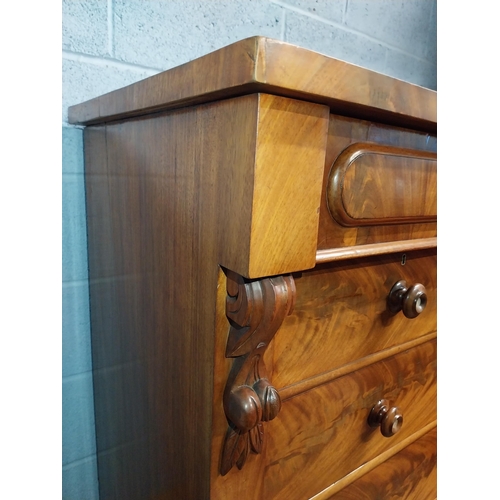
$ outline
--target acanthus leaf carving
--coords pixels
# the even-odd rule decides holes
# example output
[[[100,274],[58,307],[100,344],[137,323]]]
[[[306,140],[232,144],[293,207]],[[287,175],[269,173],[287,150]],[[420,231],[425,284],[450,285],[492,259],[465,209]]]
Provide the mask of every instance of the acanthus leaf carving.
[[[269,381],[263,359],[265,350],[280,327],[286,316],[292,312],[295,299],[295,284],[292,275],[271,277],[254,280],[248,280],[233,272],[226,271],[227,287],[226,314],[230,324],[230,328],[225,356],[235,358],[225,388],[223,400],[225,412],[229,425],[223,448],[221,467],[221,474],[225,476],[235,464],[241,470],[250,452],[261,453],[264,441],[264,422],[274,419],[279,413],[281,406],[281,400],[278,392]]]

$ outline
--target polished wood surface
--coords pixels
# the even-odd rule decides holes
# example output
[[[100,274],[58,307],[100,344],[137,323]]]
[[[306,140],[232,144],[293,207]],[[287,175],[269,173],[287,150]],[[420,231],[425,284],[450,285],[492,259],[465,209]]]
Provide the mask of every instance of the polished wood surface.
[[[328,105],[333,111],[341,114],[372,119],[382,123],[391,123],[432,131],[436,131],[436,92],[370,70],[277,40],[257,36],[240,41],[180,66],[75,106],[69,108],[69,123],[92,124],[202,103],[239,95],[261,92],[301,99]]]
[[[316,262],[319,264],[354,258],[371,256],[397,252],[402,253],[411,250],[427,249],[432,248],[437,248],[437,237],[426,238],[410,240],[394,241],[361,245],[355,245],[347,247],[323,249],[316,252]]]
[[[436,113],[434,92],[284,43],[255,36],[180,67],[70,109],[71,121],[90,124],[84,132],[92,343],[98,471],[101,500],[202,499],[293,500],[339,498],[385,498],[428,499],[435,493],[435,443],[430,436],[436,425],[437,272],[435,204]],[[341,183],[329,190],[332,167],[343,174]],[[329,213],[334,205],[344,218]]]
[[[357,371],[376,362],[386,359],[397,354],[416,347],[426,342],[436,339],[438,333],[432,332],[416,339],[385,349],[348,363],[330,371],[319,374],[280,389],[279,392],[281,400],[289,399],[329,382],[346,375]]]
[[[387,301],[389,310],[394,313],[402,311],[405,317],[409,319],[413,319],[423,313],[427,305],[428,300],[426,287],[419,283],[408,285],[405,280],[400,280],[394,284],[389,293]]]
[[[280,417],[269,424],[267,456],[269,463],[264,481],[265,491],[261,498],[307,498],[409,436],[436,419],[436,342],[432,341],[401,354],[359,370],[294,398],[284,401]],[[369,427],[366,420],[372,407],[380,398],[387,398],[402,410],[405,420],[400,432],[389,439],[381,435],[380,430]],[[301,482],[292,480],[300,470]]]
[[[293,277],[288,275],[249,281],[233,272],[227,271],[227,282],[226,315],[231,324],[226,349],[226,357],[236,358],[227,381],[223,399],[224,409],[229,425],[224,444],[221,465],[221,474],[225,475],[235,464],[240,470],[245,463],[250,452],[260,453],[263,447],[265,427],[263,423],[275,419],[281,408],[281,401],[278,391],[270,382],[264,359],[264,353],[287,315],[293,310],[296,290]]]
[[[250,278],[293,272],[314,267],[316,263],[316,236],[318,231],[321,197],[329,116],[328,107],[259,93],[258,117],[253,187],[247,186],[253,196],[248,271],[238,269],[222,261],[219,263]]]
[[[328,196],[332,168],[344,151],[363,143],[368,148],[367,144],[373,144],[376,151],[396,151],[406,150],[406,154],[419,155],[425,159],[431,160],[436,155],[436,137],[432,134],[343,117],[332,114],[330,118],[324,175],[324,187],[321,199],[320,220],[318,239],[318,250],[327,250],[355,246],[370,245],[417,239],[435,238],[437,234],[437,224],[434,217],[436,192],[435,179],[428,164],[423,171],[414,165],[398,163],[401,168],[400,174],[394,178],[399,180],[404,186],[400,188],[388,183],[387,162],[381,162],[380,168],[372,169],[358,181],[352,182],[345,188],[340,185],[337,190],[330,190],[330,200]],[[423,218],[431,216],[432,222],[409,223],[415,215],[415,210],[420,211],[424,209]],[[350,189],[350,197],[347,201],[349,209],[354,212],[350,215],[346,211],[344,195],[346,188]],[[330,212],[329,204],[337,209],[341,223],[336,221]],[[419,191],[425,187],[429,189],[429,200]],[[381,178],[372,178],[373,169],[381,174]],[[368,219],[367,212],[375,207],[375,211]],[[426,204],[433,199],[428,208],[416,208]],[[398,216],[404,216],[404,223],[398,223]],[[386,190],[394,192],[388,199]],[[354,209],[354,204],[361,205],[362,209]],[[366,197],[367,189],[371,190],[370,195]],[[361,189],[359,196],[356,203],[357,192]],[[407,200],[399,203],[398,198]],[[409,202],[412,208],[405,208]],[[352,215],[358,218],[365,217],[357,221]],[[388,203],[389,209],[383,208]],[[346,222],[351,226],[346,228]]]
[[[273,370],[273,382],[279,389],[330,371],[358,359],[388,348],[399,345],[437,331],[436,315],[437,301],[436,250],[424,250],[419,252],[406,252],[406,264],[401,266],[402,254],[393,254],[322,265],[294,276],[297,290],[295,305],[291,315],[285,318],[270,347],[266,352],[266,362]],[[410,320],[401,313],[391,313],[388,308],[387,299],[392,286],[401,279],[406,279],[409,283],[424,282],[428,296],[428,305],[419,317]]]
[[[380,427],[381,432],[384,437],[391,437],[401,430],[404,420],[401,411],[398,407],[390,407],[390,404],[388,400],[383,399],[378,402],[372,408],[368,417],[368,424],[372,427]]]
[[[418,440],[404,448],[374,469],[332,496],[324,497],[333,500],[372,500],[376,499],[393,500],[436,500],[437,470],[437,429],[434,428]]]
[[[199,199],[191,210],[193,214],[205,210],[199,217],[212,217],[218,227],[211,229],[207,223],[201,227],[202,237],[217,239],[217,263],[249,278],[290,272],[314,267],[316,260],[316,240],[328,117],[327,107],[273,96],[255,94],[244,97],[180,111],[167,115],[156,115],[154,119],[127,121],[107,126],[106,141],[114,156],[109,160],[108,172],[125,184],[142,173],[134,170],[141,162],[154,161],[151,175],[167,177],[174,187],[178,181],[189,182],[184,195]],[[102,217],[106,219],[105,225],[115,216],[117,226],[139,225],[140,212],[136,210],[120,216],[103,208]],[[117,248],[117,255],[114,259],[98,258],[97,266],[109,265],[111,275],[121,274],[121,250]],[[162,142],[158,149],[158,158],[151,159],[146,145],[150,140]],[[141,147],[127,153],[120,143],[126,138],[133,145],[139,139],[143,141]],[[184,160],[196,171],[197,179],[190,179],[179,165]],[[162,193],[163,204],[167,203],[167,192]],[[204,207],[205,199],[210,199],[210,204]],[[135,241],[129,252],[140,243]],[[109,237],[103,232],[97,238]],[[171,132],[178,125],[179,133]],[[102,277],[102,269],[96,273]]]
[[[435,222],[437,213],[437,169],[436,154],[428,152],[367,143],[354,143],[343,151],[335,161],[331,169],[327,187],[328,207],[335,220],[345,226],[354,226],[425,222]]]
[[[102,498],[206,498],[208,493],[213,367],[213,332],[218,264],[222,264],[245,275],[281,273],[314,266],[319,203],[329,110],[320,106],[272,96],[251,95],[165,114],[90,128],[85,130],[90,283],[98,458]],[[297,220],[300,225],[292,235],[289,229]],[[263,194],[266,189],[274,196],[270,201]],[[298,246],[296,237],[310,243]],[[288,176],[291,164],[297,177]],[[307,187],[298,181],[307,175]]]
[[[266,445],[261,455],[250,455],[244,469],[240,471],[233,469],[225,476],[218,476],[213,472],[224,433],[214,436],[213,442],[212,491],[217,491],[217,498],[277,499],[286,498],[295,499],[310,498],[354,470],[417,433],[428,425],[436,425],[436,341],[431,341],[335,380],[283,402],[279,417],[268,423]],[[371,408],[382,398],[387,398],[402,410],[405,420],[400,432],[389,438],[382,436],[379,430],[370,427],[367,422]],[[223,412],[217,416],[218,408],[214,407],[215,420],[224,420]],[[214,435],[219,427],[214,420]]]

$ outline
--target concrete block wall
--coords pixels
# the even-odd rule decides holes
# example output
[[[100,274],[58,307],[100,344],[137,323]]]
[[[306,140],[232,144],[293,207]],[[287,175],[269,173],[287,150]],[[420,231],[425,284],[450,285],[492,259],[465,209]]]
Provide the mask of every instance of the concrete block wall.
[[[62,373],[63,377],[62,394],[63,416],[62,415],[63,457],[63,499],[98,500],[96,456],[90,339],[89,296],[88,280],[83,164],[83,148],[82,131],[76,128],[62,127],[62,195],[62,229],[63,233],[62,298]]]
[[[188,61],[240,39],[255,35],[264,35],[289,42],[436,90],[436,0],[62,0],[63,80],[62,113],[63,159],[63,281],[62,288],[63,312],[63,499],[68,500],[94,500],[99,498],[98,491],[93,405],[85,218],[82,129],[67,124],[67,110],[69,106],[121,87]]]

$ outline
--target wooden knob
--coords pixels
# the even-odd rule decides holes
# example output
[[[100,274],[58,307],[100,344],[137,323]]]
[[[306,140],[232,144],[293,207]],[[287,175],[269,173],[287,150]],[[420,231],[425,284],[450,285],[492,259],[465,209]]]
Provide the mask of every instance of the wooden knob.
[[[245,385],[235,388],[230,394],[225,404],[225,410],[227,418],[242,432],[247,432],[263,421],[269,421],[275,418],[281,409],[281,400],[278,392],[265,378],[257,380],[252,387]]]
[[[427,304],[427,295],[425,287],[423,285],[418,283],[408,288],[405,280],[400,280],[392,287],[388,297],[388,307],[391,312],[396,313],[401,310],[406,317],[410,319],[414,318],[423,312]]]
[[[231,392],[225,410],[228,418],[241,432],[247,432],[258,424],[262,419],[262,406],[259,398],[254,389],[248,386],[240,386]]]
[[[281,409],[281,400],[278,391],[271,385],[267,379],[260,379],[252,386],[258,396],[262,407],[262,421],[269,421],[275,418]]]
[[[371,409],[368,419],[368,424],[373,427],[381,426],[380,427],[382,435],[386,437],[390,437],[397,433],[401,429],[403,422],[403,417],[398,407],[389,407],[388,400],[382,399]]]

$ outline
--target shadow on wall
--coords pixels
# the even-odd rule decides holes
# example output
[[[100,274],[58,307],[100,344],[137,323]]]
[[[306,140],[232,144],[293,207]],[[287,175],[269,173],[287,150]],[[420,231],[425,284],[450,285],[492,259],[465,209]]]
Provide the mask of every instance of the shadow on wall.
[[[63,498],[69,500],[95,500],[99,499],[97,476],[91,355],[90,342],[89,297],[84,187],[83,152],[83,134],[81,129],[62,127],[63,156],[62,161],[62,254],[63,258],[62,271],[62,342],[63,366],[62,397],[63,413],[62,417],[63,465]]]

